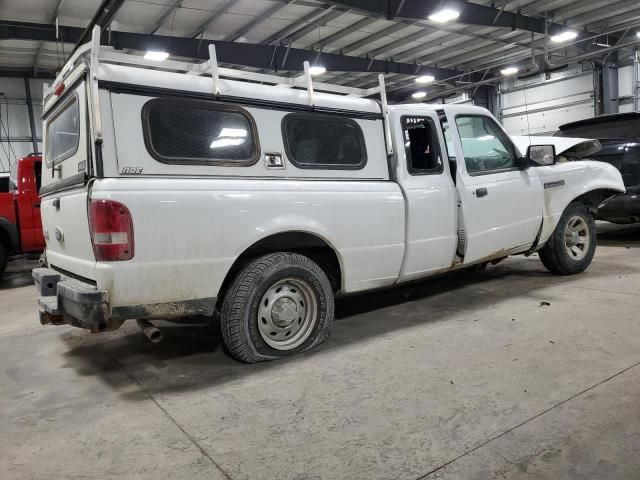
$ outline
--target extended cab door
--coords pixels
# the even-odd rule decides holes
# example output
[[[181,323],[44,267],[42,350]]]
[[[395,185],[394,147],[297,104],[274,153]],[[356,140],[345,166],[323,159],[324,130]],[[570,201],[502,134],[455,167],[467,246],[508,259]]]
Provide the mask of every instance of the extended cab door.
[[[475,109],[469,109],[469,113],[457,113],[448,119],[451,137],[455,145],[458,173],[457,186],[461,202],[460,232],[461,240],[459,248],[466,264],[526,249],[532,245],[542,224],[543,210],[543,188],[539,178],[533,169],[519,170],[517,160],[519,153],[511,140],[494,118]]]
[[[399,277],[399,281],[407,281],[450,268],[455,258],[457,239],[457,194],[449,168],[443,135],[436,112],[427,110],[409,110],[405,111],[398,109],[393,111],[392,122],[394,129],[395,143],[398,147],[395,169],[395,177],[402,189],[407,203],[406,220],[406,242],[404,259]]]

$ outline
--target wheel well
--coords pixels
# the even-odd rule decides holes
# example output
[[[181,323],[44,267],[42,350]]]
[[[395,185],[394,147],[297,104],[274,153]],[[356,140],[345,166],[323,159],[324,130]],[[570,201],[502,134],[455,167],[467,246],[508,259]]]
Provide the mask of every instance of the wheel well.
[[[615,190],[604,188],[606,189],[601,189],[593,190],[581,195],[574,199],[571,203],[581,203],[587,206],[590,211],[594,213],[597,208],[602,202],[610,197],[617,195],[621,193]]]
[[[7,231],[0,227],[0,244],[5,247],[7,254],[10,254],[13,250],[13,246],[12,241]]]
[[[334,292],[341,288],[342,280],[341,266],[335,250],[324,240],[316,235],[305,232],[284,232],[269,236],[255,243],[245,250],[234,262],[227,274],[221,286],[218,296],[218,306],[224,297],[225,292],[239,271],[254,259],[269,253],[286,251],[298,253],[309,258],[319,265],[328,277]]]

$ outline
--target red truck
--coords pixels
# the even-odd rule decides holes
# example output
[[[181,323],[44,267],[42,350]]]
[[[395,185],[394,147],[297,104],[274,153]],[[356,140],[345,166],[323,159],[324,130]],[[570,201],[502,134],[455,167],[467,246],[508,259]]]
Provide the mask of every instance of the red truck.
[[[4,272],[9,256],[38,253],[44,251],[45,243],[41,224],[39,191],[41,178],[42,156],[35,154],[30,154],[14,163],[11,168],[7,191],[0,191],[0,276]]]

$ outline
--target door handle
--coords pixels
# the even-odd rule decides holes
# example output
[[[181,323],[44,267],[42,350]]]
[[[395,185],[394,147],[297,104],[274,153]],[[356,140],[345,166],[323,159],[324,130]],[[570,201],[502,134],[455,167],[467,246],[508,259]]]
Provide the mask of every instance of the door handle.
[[[488,195],[488,191],[487,188],[477,188],[475,192],[477,197],[480,198]]]

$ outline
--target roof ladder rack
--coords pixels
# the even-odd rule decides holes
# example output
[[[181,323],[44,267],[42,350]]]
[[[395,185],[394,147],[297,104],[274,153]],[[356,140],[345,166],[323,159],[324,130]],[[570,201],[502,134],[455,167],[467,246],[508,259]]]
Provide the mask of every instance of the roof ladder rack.
[[[387,152],[389,156],[393,155],[393,145],[391,136],[390,121],[390,117],[387,99],[385,81],[384,74],[378,74],[379,86],[379,91],[382,109],[384,123],[385,137]]]
[[[315,103],[315,99],[312,78],[310,72],[310,65],[309,61],[304,61],[303,66],[306,86],[308,97],[309,106],[314,108]]]
[[[150,68],[193,75],[210,75],[212,79],[212,92],[216,97],[222,94],[220,77],[239,80],[277,85],[287,88],[303,88],[307,89],[308,103],[311,108],[316,106],[316,91],[361,97],[365,98],[379,93],[385,131],[385,141],[388,155],[393,155],[393,146],[390,127],[389,108],[386,93],[384,74],[378,75],[378,86],[366,89],[313,81],[308,60],[303,63],[304,73],[295,77],[290,77],[261,73],[238,69],[220,67],[218,63],[215,44],[211,42],[208,46],[209,59],[203,62],[197,63],[172,60],[166,60],[160,63],[146,59],[138,55],[119,52],[110,47],[100,45],[101,30],[99,26],[94,26],[91,41],[78,48],[65,65],[59,78],[72,69],[82,57],[88,57],[90,69],[89,88],[92,128],[95,133],[94,141],[98,143],[102,140],[102,133],[98,94],[98,66],[99,62]]]
[[[208,48],[210,59],[209,58],[210,65],[213,84],[213,91],[216,96],[220,95],[219,77],[219,73],[215,45],[210,43]]]

